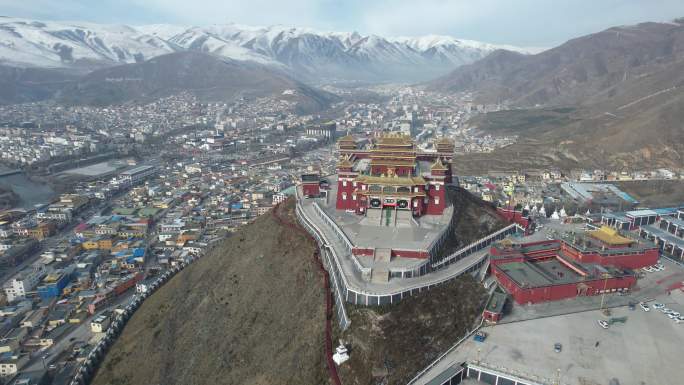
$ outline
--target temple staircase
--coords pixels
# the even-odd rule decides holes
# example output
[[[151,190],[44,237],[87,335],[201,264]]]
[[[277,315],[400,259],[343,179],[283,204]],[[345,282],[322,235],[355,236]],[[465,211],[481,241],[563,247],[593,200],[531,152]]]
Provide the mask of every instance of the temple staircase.
[[[373,266],[371,274],[371,282],[378,283],[385,283],[389,281],[389,264],[391,260],[391,248],[376,248],[374,251],[374,255]]]

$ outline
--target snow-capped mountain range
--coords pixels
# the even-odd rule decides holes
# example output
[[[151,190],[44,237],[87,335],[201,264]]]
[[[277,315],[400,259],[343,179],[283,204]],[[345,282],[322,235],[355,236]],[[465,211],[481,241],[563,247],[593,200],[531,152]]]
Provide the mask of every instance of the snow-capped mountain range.
[[[233,24],[196,27],[173,25],[148,25],[142,26],[110,25],[79,22],[47,22],[0,16],[0,64],[23,67],[64,68],[99,68],[118,64],[138,62],[169,53],[190,50],[205,52],[237,60],[252,61],[281,68],[299,77],[318,80],[324,79],[383,80],[422,80],[441,75],[461,65],[471,63],[500,48],[526,52],[516,47],[495,45],[443,36],[387,38],[375,35],[364,35],[354,32],[319,32],[310,29],[278,26],[256,27]]]

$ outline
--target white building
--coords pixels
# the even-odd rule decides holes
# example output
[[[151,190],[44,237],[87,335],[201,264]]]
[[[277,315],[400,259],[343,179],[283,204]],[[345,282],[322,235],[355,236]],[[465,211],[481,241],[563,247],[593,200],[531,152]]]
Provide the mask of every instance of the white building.
[[[272,196],[272,201],[273,205],[276,205],[288,199],[287,195],[282,193],[277,193]]]
[[[101,314],[94,318],[91,322],[91,331],[94,333],[102,333],[106,332],[108,327],[109,327],[110,321],[110,315],[108,314]]]
[[[7,377],[15,375],[19,370],[22,367],[28,362],[28,355],[14,355],[0,360],[0,377]]]
[[[134,185],[142,181],[146,178],[150,176],[155,174],[157,170],[154,166],[140,166],[133,169],[125,171],[120,174],[119,179],[125,184]]]
[[[26,293],[34,289],[41,279],[45,276],[46,272],[45,266],[39,263],[21,271],[5,283],[3,287],[8,301],[12,302],[19,299],[25,298]]]

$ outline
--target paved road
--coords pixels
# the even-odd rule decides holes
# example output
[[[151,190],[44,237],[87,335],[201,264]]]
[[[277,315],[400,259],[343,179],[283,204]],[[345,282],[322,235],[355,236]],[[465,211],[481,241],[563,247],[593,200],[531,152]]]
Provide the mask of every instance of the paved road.
[[[652,310],[646,314],[637,307],[633,312],[626,309],[627,302],[651,299],[648,303],[660,302],[684,315],[684,292],[673,289],[669,295],[668,288],[674,283],[684,281],[684,267],[663,259],[666,270],[648,274],[638,282],[638,288],[627,296],[611,295],[606,297],[607,307],[619,306],[614,311],[616,316],[628,315],[627,327],[623,329],[621,324],[611,328],[609,333],[604,333],[595,323],[603,315],[598,311],[586,310],[599,308],[601,299],[597,296],[525,306],[514,306],[512,314],[506,316],[500,325],[484,329],[489,333],[495,333],[482,345],[475,343],[470,339],[449,354],[414,384],[425,384],[452,365],[469,360],[481,359],[490,363],[545,377],[554,376],[553,368],[557,367],[543,360],[556,357],[550,347],[556,342],[561,342],[565,346],[572,346],[580,351],[568,351],[556,365],[562,364],[563,376],[571,383],[569,376],[591,378],[591,372],[600,377],[599,384],[608,383],[609,375],[619,378],[621,384],[641,384],[635,381],[640,378],[647,384],[675,384],[657,378],[658,373],[650,369],[670,366],[674,369],[682,367],[677,363],[667,363],[669,359],[681,356],[684,352],[681,342],[684,338],[684,325],[675,323],[659,312]],[[599,339],[602,355],[620,352],[617,359],[605,357],[584,358],[587,354],[586,349],[592,351],[589,341],[594,344]],[[678,371],[666,370],[672,379],[684,375],[684,368]],[[659,365],[648,365],[657,361],[643,361],[643,357],[658,357]],[[496,353],[496,349],[508,351],[508,355]],[[633,377],[626,377],[625,373],[634,373]],[[619,359],[624,354],[624,363]],[[609,339],[604,343],[606,335]]]
[[[90,323],[95,316],[91,314],[79,324],[72,328],[69,332],[65,333],[50,347],[46,349],[40,354],[30,360],[22,371],[38,370],[43,368],[43,361],[40,357],[47,355],[45,361],[45,365],[49,365],[55,362],[64,353],[69,353],[75,343],[82,342],[89,342],[94,335],[91,330]],[[114,310],[117,306],[129,303],[135,293],[134,289],[129,291],[114,301],[103,310]]]

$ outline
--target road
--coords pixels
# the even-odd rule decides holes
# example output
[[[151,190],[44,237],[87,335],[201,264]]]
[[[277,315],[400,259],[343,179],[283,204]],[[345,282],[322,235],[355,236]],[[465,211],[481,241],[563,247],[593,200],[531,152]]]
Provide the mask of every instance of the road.
[[[59,338],[54,344],[37,355],[28,362],[22,371],[27,371],[43,369],[43,361],[41,357],[46,356],[45,365],[49,365],[55,363],[59,357],[65,353],[69,353],[74,344],[81,342],[88,343],[94,335],[91,330],[90,323],[95,316],[91,314],[79,324]],[[107,310],[113,310],[117,307],[123,304],[125,307],[131,301],[132,297],[135,293],[135,289],[131,289],[123,295],[115,300],[109,305],[97,313]]]

